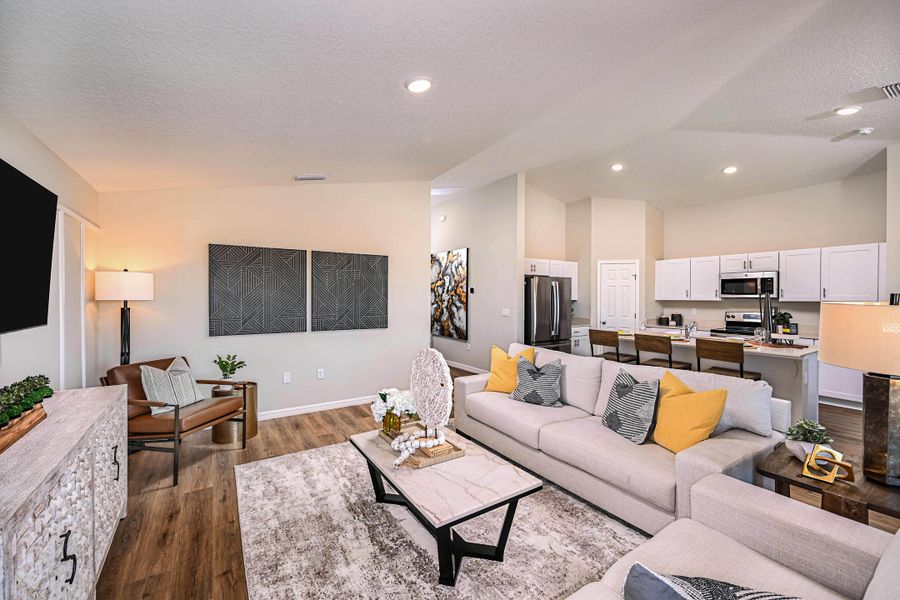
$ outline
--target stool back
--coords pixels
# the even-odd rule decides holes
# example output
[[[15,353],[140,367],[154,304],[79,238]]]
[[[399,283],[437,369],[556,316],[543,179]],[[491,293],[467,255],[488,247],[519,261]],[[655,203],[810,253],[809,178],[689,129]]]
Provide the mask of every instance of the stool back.
[[[589,329],[589,341],[591,348],[591,355],[595,357],[594,350],[594,346],[604,346],[614,348],[618,359],[619,355],[619,338],[618,331],[614,330],[603,330]]]
[[[744,353],[743,342],[705,338],[696,338],[696,351],[698,371],[701,370],[700,365],[701,359],[718,360],[718,361],[736,363],[740,365],[740,373],[743,378],[743,373]]]

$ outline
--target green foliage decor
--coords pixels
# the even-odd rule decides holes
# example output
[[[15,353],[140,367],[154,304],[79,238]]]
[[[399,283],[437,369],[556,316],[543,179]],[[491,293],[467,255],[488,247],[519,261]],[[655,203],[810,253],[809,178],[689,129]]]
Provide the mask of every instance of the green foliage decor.
[[[834,440],[827,434],[826,428],[814,420],[801,419],[789,428],[785,436],[789,440],[808,442],[816,444],[828,444]]]
[[[792,314],[788,312],[778,312],[773,315],[773,325],[780,325],[786,328],[790,326],[791,319],[793,318]]]
[[[12,420],[18,418],[22,414],[53,395],[53,391],[49,384],[49,378],[43,375],[35,375],[0,389],[0,428],[6,425]]]
[[[227,378],[231,377],[240,369],[246,366],[246,362],[238,359],[237,355],[229,354],[224,357],[217,355],[216,359],[213,361],[220,369],[223,378]]]

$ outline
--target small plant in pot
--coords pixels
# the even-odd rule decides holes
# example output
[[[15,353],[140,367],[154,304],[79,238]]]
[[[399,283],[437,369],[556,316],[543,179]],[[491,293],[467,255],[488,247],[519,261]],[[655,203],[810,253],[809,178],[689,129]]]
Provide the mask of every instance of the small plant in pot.
[[[805,461],[806,457],[813,449],[817,444],[828,448],[833,440],[828,434],[826,428],[814,420],[800,419],[786,431],[786,440],[785,445],[790,452],[801,461]]]
[[[775,329],[775,333],[780,333],[789,331],[791,319],[793,318],[792,314],[788,312],[778,312],[773,315],[772,322]]]
[[[216,358],[213,362],[219,367],[222,376],[222,380],[231,381],[238,370],[246,366],[246,362],[238,359],[237,355],[230,354],[223,357],[218,354]],[[228,384],[218,386],[223,390],[229,390],[233,389],[233,386]]]

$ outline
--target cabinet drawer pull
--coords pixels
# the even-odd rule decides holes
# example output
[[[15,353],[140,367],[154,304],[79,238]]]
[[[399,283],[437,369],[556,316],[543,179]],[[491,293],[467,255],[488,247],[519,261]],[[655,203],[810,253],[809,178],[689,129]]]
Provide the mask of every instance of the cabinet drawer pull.
[[[115,445],[110,448],[113,450],[113,459],[112,464],[114,464],[116,468],[116,474],[113,481],[119,481],[120,475],[120,464],[117,459],[117,455],[118,445]]]
[[[71,534],[71,530],[68,530],[63,534],[58,537],[64,540],[63,555],[61,562],[72,561],[72,568],[70,577],[64,581],[68,584],[73,584],[77,570],[77,556],[74,554],[69,554],[68,549],[68,544]]]

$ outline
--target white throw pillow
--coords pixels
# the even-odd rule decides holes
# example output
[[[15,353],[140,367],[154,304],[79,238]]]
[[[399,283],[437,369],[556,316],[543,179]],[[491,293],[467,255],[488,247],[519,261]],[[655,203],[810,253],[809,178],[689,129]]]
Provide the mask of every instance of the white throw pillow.
[[[203,399],[203,395],[188,365],[182,358],[177,357],[165,371],[145,365],[141,365],[141,379],[146,398],[151,401],[163,402],[167,404],[176,404],[184,406]],[[151,407],[151,414],[157,414],[173,410],[169,407]]]
[[[714,436],[734,428],[741,429],[767,437],[772,435],[772,422],[771,409],[772,387],[767,383],[702,372],[682,370],[672,370],[673,374],[690,387],[699,392],[723,388],[727,390],[726,402],[723,414],[715,431]],[[624,369],[640,382],[661,378],[668,369],[641,365],[622,364],[611,361],[604,361],[600,394],[594,414],[599,416],[603,414],[612,384],[620,369]]]

